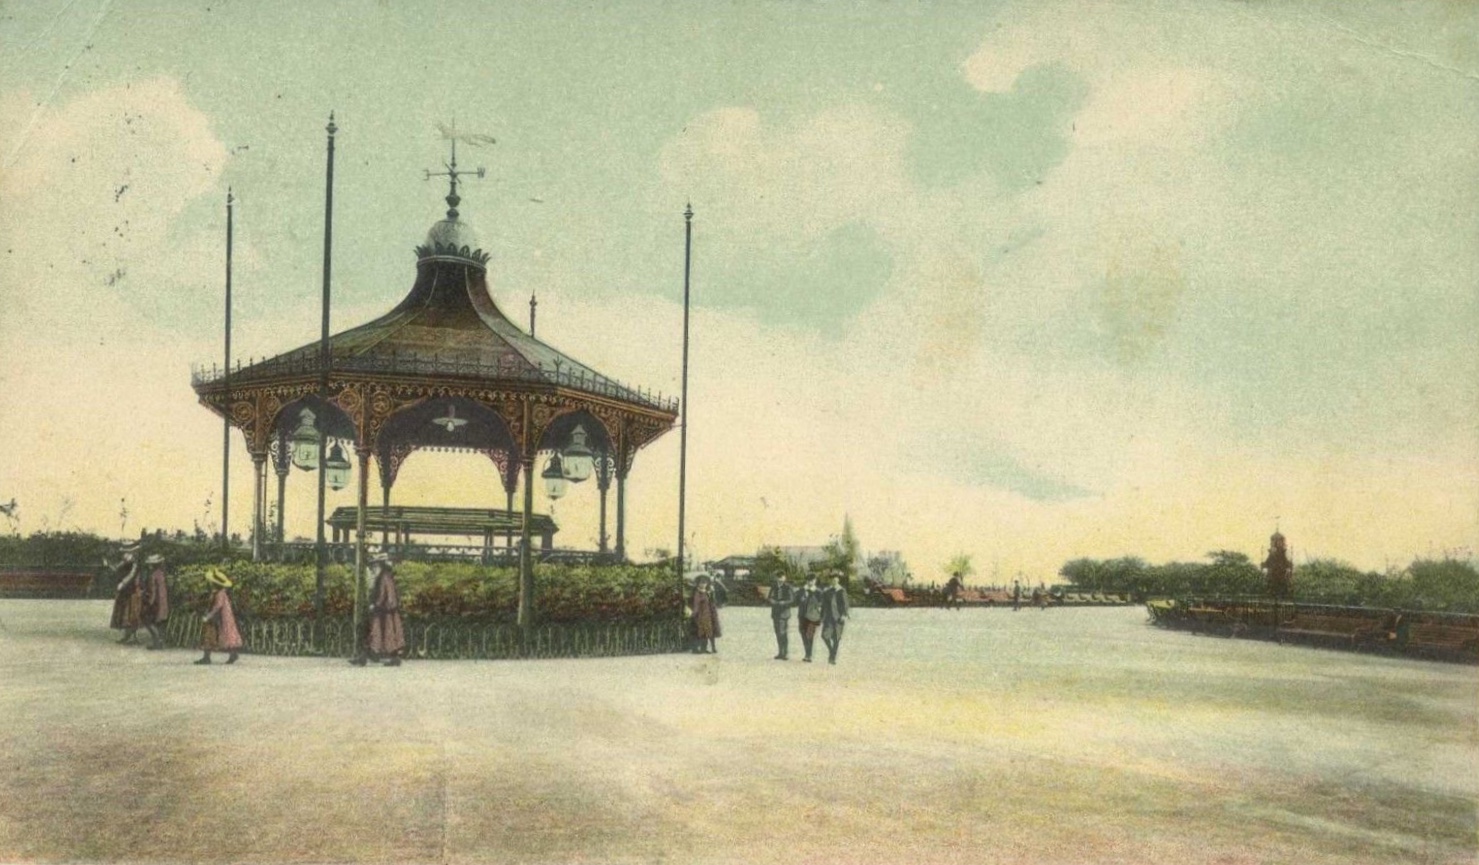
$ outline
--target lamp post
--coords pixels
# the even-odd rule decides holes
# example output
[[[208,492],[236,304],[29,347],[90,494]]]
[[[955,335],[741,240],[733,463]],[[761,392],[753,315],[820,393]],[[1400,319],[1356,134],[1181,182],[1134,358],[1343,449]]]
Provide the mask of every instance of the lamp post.
[[[679,485],[678,508],[678,534],[676,564],[678,585],[681,596],[685,588],[684,575],[685,512],[686,500],[686,454],[687,432],[690,410],[688,398],[689,330],[691,250],[693,212],[690,203],[685,209],[684,309],[683,318],[681,407]]]
[[[320,369],[319,396],[326,402],[328,398],[331,354],[329,341],[330,325],[333,179],[336,126],[332,110],[326,127],[327,139],[324,246],[322,284],[321,334],[319,356]],[[324,532],[326,473],[319,471],[317,497],[315,604],[316,620],[322,621],[325,604],[325,582],[326,556]],[[320,427],[315,466],[321,465],[325,459],[326,433]],[[355,643],[353,650],[358,653],[359,589],[360,576],[356,573]]]
[[[227,218],[225,271],[224,360],[223,386],[229,389],[231,353],[232,269],[233,225],[234,196],[229,186],[226,204]],[[229,463],[231,422],[229,412],[223,414],[222,513],[222,551],[229,549]],[[225,404],[229,406],[229,398]]]

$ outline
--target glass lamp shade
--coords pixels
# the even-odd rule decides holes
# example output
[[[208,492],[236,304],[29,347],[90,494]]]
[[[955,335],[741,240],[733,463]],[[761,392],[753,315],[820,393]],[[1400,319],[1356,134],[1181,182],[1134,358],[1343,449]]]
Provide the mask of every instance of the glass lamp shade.
[[[339,443],[335,442],[324,460],[325,480],[328,487],[336,491],[344,489],[349,484],[351,465],[345,456]]]
[[[563,470],[561,457],[557,452],[550,459],[546,467],[541,474],[546,486],[546,494],[551,501],[558,500],[566,493],[568,486]]]
[[[583,482],[590,477],[594,468],[594,459],[593,454],[587,443],[587,434],[582,426],[577,425],[571,433],[571,444],[563,451],[563,472],[565,479],[575,483]]]
[[[315,415],[311,410],[305,409],[300,413],[300,422],[290,438],[292,463],[301,469],[311,471],[318,467],[319,442],[319,433],[315,425]]]

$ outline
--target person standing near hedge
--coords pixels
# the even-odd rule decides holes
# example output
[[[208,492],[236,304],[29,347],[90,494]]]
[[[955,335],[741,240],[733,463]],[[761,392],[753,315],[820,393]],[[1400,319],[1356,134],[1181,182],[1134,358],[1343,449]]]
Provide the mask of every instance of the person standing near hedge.
[[[804,650],[803,662],[811,662],[812,658],[815,635],[821,624],[822,619],[821,590],[818,588],[815,575],[809,575],[807,581],[797,593],[798,623]]]
[[[200,665],[212,664],[211,655],[212,651],[225,651],[229,652],[227,664],[234,664],[238,659],[243,643],[237,624],[233,607],[228,591],[234,584],[220,569],[210,569],[205,578],[214,588],[208,611],[202,618],[201,647],[204,655],[193,663]]]
[[[150,639],[149,650],[158,650],[163,648],[163,628],[169,616],[169,604],[166,572],[163,565],[164,559],[161,554],[153,554],[146,559],[145,564],[152,566],[149,576],[143,585],[142,594],[142,623],[149,633]]]
[[[375,576],[370,596],[369,617],[367,621],[367,631],[362,652],[350,661],[356,666],[365,666],[370,661],[383,659],[384,666],[397,666],[401,664],[400,654],[405,646],[404,632],[397,585],[389,555],[379,554],[369,560]]]
[[[117,641],[122,645],[136,642],[136,632],[140,625],[142,602],[140,590],[139,567],[137,562],[138,544],[129,544],[121,548],[122,560],[116,567],[104,560],[105,565],[113,570],[118,581],[110,622],[110,629],[124,631],[122,638]]]
[[[788,660],[789,623],[792,609],[796,604],[796,590],[788,581],[786,573],[782,571],[777,577],[772,586],[768,598],[771,608],[774,630],[778,649],[777,660]]]
[[[694,641],[693,653],[717,653],[716,640],[721,634],[720,622],[715,597],[710,578],[706,575],[701,575],[696,580],[691,604],[692,614],[692,632]]]
[[[835,666],[841,641],[850,610],[846,586],[842,586],[840,577],[834,574],[830,585],[821,592],[821,628],[822,638],[829,651],[829,663]]]

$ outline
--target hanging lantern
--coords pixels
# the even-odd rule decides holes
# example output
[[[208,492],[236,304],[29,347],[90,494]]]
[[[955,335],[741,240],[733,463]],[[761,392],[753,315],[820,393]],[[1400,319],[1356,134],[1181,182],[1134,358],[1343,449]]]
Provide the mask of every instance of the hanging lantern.
[[[563,472],[566,479],[575,483],[583,482],[591,476],[594,466],[593,454],[587,443],[587,434],[582,425],[576,425],[571,434],[571,442],[563,452]]]
[[[319,433],[315,424],[315,415],[311,410],[304,408],[300,414],[300,423],[291,436],[292,463],[301,469],[311,471],[318,467],[319,444]]]
[[[547,497],[552,501],[557,500],[565,494],[568,484],[564,474],[560,453],[555,453],[550,459],[540,476],[545,480]]]
[[[325,481],[328,487],[336,491],[344,489],[349,484],[351,465],[344,454],[341,445],[336,441],[332,446],[324,461]]]

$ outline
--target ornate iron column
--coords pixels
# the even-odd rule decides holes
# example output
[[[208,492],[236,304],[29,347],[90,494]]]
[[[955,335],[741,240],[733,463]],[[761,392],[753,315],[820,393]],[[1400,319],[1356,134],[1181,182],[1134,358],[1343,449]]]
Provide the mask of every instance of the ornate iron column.
[[[618,466],[616,477],[617,492],[616,497],[616,534],[615,551],[618,561],[627,562],[625,539],[625,484],[627,472],[624,468]]]
[[[366,559],[366,513],[368,486],[368,472],[371,452],[368,447],[358,446],[355,451],[359,460],[355,546],[355,563],[354,584],[355,598],[353,628],[354,632],[353,657],[360,658],[361,646],[361,634],[366,596],[366,589],[364,582]]]
[[[274,542],[281,548],[285,541],[285,487],[286,479],[291,470],[291,458],[288,452],[287,432],[283,429],[278,435],[273,444],[275,449],[272,454],[274,466],[277,477],[277,494],[276,523],[273,533]]]
[[[531,515],[533,503],[533,483],[535,460],[534,454],[527,453],[520,459],[524,476],[524,494],[521,536],[519,555],[520,577],[517,622],[522,632],[527,636],[527,632],[533,623],[533,602],[534,584],[531,545]]]
[[[599,552],[603,555],[608,554],[609,540],[607,529],[607,497],[612,477],[612,464],[608,454],[602,452],[597,455],[596,466],[597,487],[599,492]]]
[[[253,561],[260,561],[262,550],[262,536],[264,529],[263,511],[266,496],[265,485],[267,453],[252,454],[253,468],[254,490],[251,540]]]

